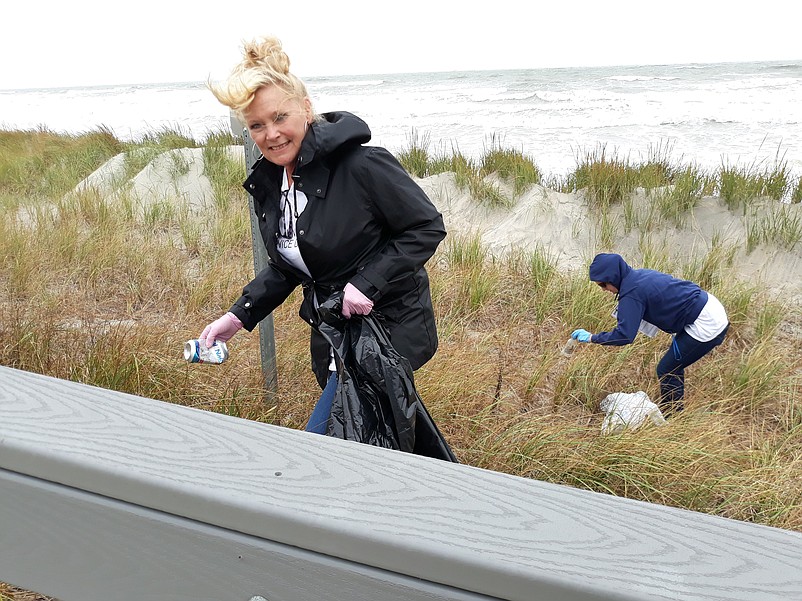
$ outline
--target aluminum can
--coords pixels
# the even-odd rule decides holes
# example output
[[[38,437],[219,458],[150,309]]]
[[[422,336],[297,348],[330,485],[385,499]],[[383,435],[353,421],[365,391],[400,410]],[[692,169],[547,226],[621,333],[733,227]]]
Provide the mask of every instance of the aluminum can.
[[[195,339],[185,342],[184,349],[184,359],[190,363],[199,363],[222,364],[229,356],[229,352],[225,343],[221,341],[215,341],[211,347],[207,348],[205,341]]]

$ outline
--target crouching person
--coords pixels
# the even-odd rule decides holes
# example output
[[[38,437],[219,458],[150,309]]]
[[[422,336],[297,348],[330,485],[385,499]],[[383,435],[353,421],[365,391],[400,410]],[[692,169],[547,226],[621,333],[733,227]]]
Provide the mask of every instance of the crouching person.
[[[717,298],[694,283],[658,271],[647,269],[632,269],[619,254],[602,253],[595,256],[589,269],[590,280],[617,297],[616,327],[610,331],[593,334],[583,329],[574,330],[571,337],[581,342],[613,346],[623,346],[633,342],[638,332],[656,328],[672,335],[672,342],[656,368],[660,386],[660,398],[658,404],[662,412],[667,416],[684,410],[684,370],[723,342],[729,327],[727,312]]]

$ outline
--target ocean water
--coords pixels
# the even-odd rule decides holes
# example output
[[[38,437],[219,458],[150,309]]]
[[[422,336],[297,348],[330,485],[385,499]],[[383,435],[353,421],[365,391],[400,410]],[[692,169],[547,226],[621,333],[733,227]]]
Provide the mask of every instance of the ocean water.
[[[711,170],[726,165],[771,165],[783,160],[794,175],[802,174],[802,60],[798,61],[429,73],[305,78],[316,110],[349,110],[366,120],[374,133],[372,142],[396,152],[408,147],[413,139],[427,142],[432,153],[457,151],[474,158],[493,145],[520,150],[533,159],[546,174],[565,175],[574,169],[577,159],[604,147],[607,153],[638,162],[656,154]],[[231,128],[228,109],[220,105],[200,81],[169,84],[143,84],[31,90],[0,90],[0,127],[7,129],[47,128],[54,131],[80,133],[105,125],[122,139],[131,140],[163,128],[177,128],[202,141],[210,132]]]

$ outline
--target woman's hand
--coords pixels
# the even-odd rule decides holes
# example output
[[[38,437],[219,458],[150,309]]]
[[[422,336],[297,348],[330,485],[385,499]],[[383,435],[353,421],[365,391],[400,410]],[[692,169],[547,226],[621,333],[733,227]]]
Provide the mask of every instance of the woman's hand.
[[[342,315],[348,319],[353,315],[365,315],[369,314],[373,307],[373,302],[358,289],[348,282],[344,288],[344,292],[342,306]]]
[[[237,331],[243,327],[242,323],[232,312],[228,312],[210,324],[206,326],[199,338],[202,342],[204,339],[207,348],[211,347],[215,341],[227,342]]]

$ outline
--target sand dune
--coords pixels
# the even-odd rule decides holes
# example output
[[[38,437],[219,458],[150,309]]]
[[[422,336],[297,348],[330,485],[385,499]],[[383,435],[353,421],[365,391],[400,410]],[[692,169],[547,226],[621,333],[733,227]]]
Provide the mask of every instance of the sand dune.
[[[452,174],[445,173],[417,180],[443,214],[450,235],[477,234],[492,254],[500,255],[514,248],[530,250],[542,249],[562,268],[567,270],[584,269],[594,254],[600,251],[620,252],[633,266],[639,267],[644,254],[683,259],[703,256],[715,249],[733,254],[730,277],[759,284],[790,301],[802,304],[802,242],[790,251],[771,245],[761,245],[747,254],[747,229],[750,223],[777,210],[779,203],[769,199],[757,201],[748,215],[732,211],[718,197],[704,197],[688,216],[684,227],[680,228],[661,220],[644,232],[644,221],[653,198],[641,189],[635,193],[632,204],[642,224],[626,232],[623,207],[615,207],[610,214],[616,233],[610,246],[602,243],[602,227],[597,217],[591,215],[581,193],[562,193],[535,185],[517,199],[513,208],[490,208],[479,204],[456,185]],[[187,203],[193,210],[202,211],[213,203],[212,185],[203,172],[202,149],[181,149],[164,153],[153,160],[138,174],[126,182],[122,156],[114,157],[80,184],[77,189],[93,188],[105,196],[113,196],[124,190],[144,206],[164,200],[177,199]],[[802,222],[802,205],[785,205],[786,209]],[[231,146],[231,156],[244,159],[242,147]],[[504,190],[504,182],[497,183]]]
[[[615,223],[616,233],[610,246],[602,242],[602,228],[597,218],[591,215],[581,193],[565,194],[535,185],[518,199],[512,209],[483,207],[477,204],[466,191],[459,191],[451,174],[442,174],[418,181],[444,215],[449,233],[478,233],[486,246],[496,255],[516,247],[529,250],[544,249],[564,270],[584,269],[597,251],[619,252],[634,266],[640,267],[644,253],[676,259],[702,258],[713,249],[733,254],[730,277],[764,285],[773,292],[802,304],[802,242],[791,251],[763,244],[747,254],[747,230],[749,223],[776,210],[779,203],[769,199],[755,202],[755,215],[746,216],[732,211],[718,197],[704,197],[688,216],[684,227],[678,228],[670,223],[659,223],[644,233],[642,225],[626,233],[623,207],[613,207],[610,220]],[[642,189],[634,194],[633,204],[638,214],[647,215],[652,199]],[[802,222],[802,205],[787,205],[785,209],[794,212]]]

